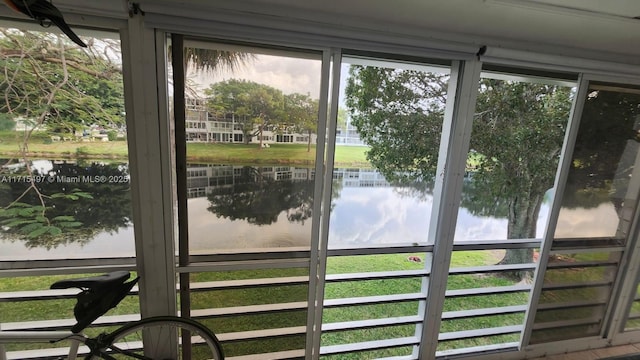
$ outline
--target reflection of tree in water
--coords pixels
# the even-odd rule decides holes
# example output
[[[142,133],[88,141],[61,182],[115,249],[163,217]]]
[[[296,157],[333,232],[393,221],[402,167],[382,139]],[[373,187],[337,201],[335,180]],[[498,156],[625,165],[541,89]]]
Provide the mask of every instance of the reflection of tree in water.
[[[421,179],[420,180],[397,182],[391,183],[391,186],[393,186],[394,192],[403,198],[409,198],[418,200],[422,201],[426,201],[433,196],[433,192],[434,182],[432,178],[430,181],[425,181]]]
[[[291,222],[303,222],[311,217],[313,202],[313,180],[304,180],[284,179],[278,180],[261,173],[260,168],[243,167],[239,176],[234,177],[234,183],[229,186],[215,188],[206,196],[210,202],[208,210],[220,217],[227,218],[231,220],[246,220],[249,224],[262,225],[269,225],[275,223],[282,212],[286,212],[287,219]]]
[[[472,214],[476,216],[507,219],[509,212],[509,203],[510,199],[505,196],[501,196],[493,192],[487,188],[493,185],[485,181],[479,181],[472,175],[463,181],[463,188],[461,202],[461,207],[465,208]]]
[[[61,163],[52,163],[52,169],[44,172],[33,169],[33,176],[48,178],[55,177],[57,181],[41,181],[37,185],[40,194],[34,191],[29,191],[19,200],[25,216],[23,223],[19,224],[12,218],[3,220],[2,235],[5,239],[23,241],[28,248],[41,247],[49,249],[71,243],[87,244],[99,233],[106,232],[112,234],[131,225],[131,211],[129,185],[129,181],[88,181],[89,178],[94,179],[98,176],[105,176],[107,180],[122,179],[129,177],[127,165],[93,163],[89,164]],[[27,182],[5,182],[0,185],[0,204],[5,210],[9,205],[16,206],[15,202],[29,186]],[[58,226],[59,232],[48,232],[34,236],[31,228],[27,226],[29,221],[44,224],[68,224],[64,226]],[[86,177],[84,181],[62,181],[62,177],[69,179],[76,177]],[[41,195],[46,207],[42,216]],[[18,173],[2,174],[16,177]],[[77,196],[73,194],[86,194],[86,196]],[[6,226],[13,221],[13,226]]]
[[[564,194],[563,207],[572,208],[580,208],[596,207],[603,203],[612,202],[618,212],[620,212],[629,184],[638,151],[638,130],[640,130],[640,98],[637,94],[624,91],[611,91],[599,90],[590,92],[585,102],[579,130],[573,154],[572,168],[567,181],[567,189]]]

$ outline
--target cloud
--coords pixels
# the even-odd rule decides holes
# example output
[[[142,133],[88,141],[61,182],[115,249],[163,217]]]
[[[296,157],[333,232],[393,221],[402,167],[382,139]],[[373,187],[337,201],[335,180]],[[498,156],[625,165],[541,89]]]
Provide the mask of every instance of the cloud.
[[[253,59],[241,65],[236,70],[228,70],[217,72],[212,74],[198,73],[194,75],[191,79],[198,84],[200,89],[206,89],[212,84],[231,79],[242,79],[271,86],[282,91],[286,94],[296,93],[307,94],[314,98],[319,98],[321,73],[321,59],[296,58],[283,56],[265,55],[256,55]]]

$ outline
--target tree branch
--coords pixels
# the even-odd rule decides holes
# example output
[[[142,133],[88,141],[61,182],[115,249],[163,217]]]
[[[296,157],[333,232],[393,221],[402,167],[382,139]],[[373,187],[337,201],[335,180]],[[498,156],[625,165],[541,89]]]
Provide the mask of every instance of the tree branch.
[[[84,66],[78,62],[66,60],[66,66],[71,67],[86,73],[93,76],[104,79],[110,79],[111,77],[108,73],[96,71]],[[30,56],[34,60],[52,63],[62,64],[62,60],[59,58],[45,56],[44,54]],[[7,58],[14,57],[24,57],[23,52],[19,50],[5,49],[0,49],[0,55]]]

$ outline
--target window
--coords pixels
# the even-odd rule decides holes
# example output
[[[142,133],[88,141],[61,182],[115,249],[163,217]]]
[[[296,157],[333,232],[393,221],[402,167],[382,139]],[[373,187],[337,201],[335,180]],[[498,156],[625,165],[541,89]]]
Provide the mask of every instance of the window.
[[[129,177],[122,77],[120,66],[120,46],[118,38],[96,38],[93,47],[102,50],[93,52],[66,45],[63,58],[58,38],[62,35],[5,28],[0,36],[3,48],[12,49],[19,57],[4,57],[0,65],[11,80],[2,83],[7,96],[2,103],[3,144],[12,148],[31,149],[11,156],[5,150],[0,171],[3,186],[0,190],[2,206],[0,240],[3,249],[0,260],[17,260],[134,257],[134,245],[129,188]],[[63,76],[63,66],[65,60],[91,64],[86,67],[66,67],[67,77]],[[51,61],[42,58],[34,48],[51,47]],[[33,68],[42,69],[34,73]]]
[[[182,267],[181,285],[180,300],[183,312],[189,312],[220,334],[233,337],[235,341],[224,344],[226,356],[232,356],[304,349],[306,345],[307,302],[309,295],[309,254],[313,238],[311,220],[314,200],[315,147],[290,147],[294,135],[287,135],[282,148],[268,145],[275,138],[271,130],[292,124],[305,133],[317,133],[321,58],[319,54],[210,43],[189,39],[183,51],[188,60],[190,53],[207,54],[224,58],[219,64],[227,64],[207,73],[195,60],[189,70],[197,80],[196,95],[204,100],[205,111],[231,114],[218,124],[224,131],[214,133],[213,139],[227,144],[212,143],[186,144],[187,173],[201,167],[216,169],[203,178],[193,178],[187,185],[188,226],[181,229],[180,258],[188,258],[189,267]],[[209,264],[206,271],[191,270],[204,263]],[[234,282],[245,285],[240,287],[230,286]],[[222,317],[209,315],[223,313]],[[204,190],[192,191],[192,187]]]
[[[638,195],[638,175],[637,160],[640,155],[638,137],[638,117],[640,113],[640,92],[637,87],[597,82],[591,82],[580,100],[584,105],[558,217],[537,309],[531,343],[538,343],[600,335],[606,320],[605,315],[611,303],[614,285],[630,234],[629,230],[636,211]],[[634,327],[635,310],[632,310],[631,320],[627,326]]]
[[[427,279],[427,269],[430,255],[427,236],[433,201],[432,192],[447,99],[449,67],[385,59],[344,56],[342,62],[340,91],[338,126],[347,121],[354,126],[363,141],[361,146],[346,145],[336,139],[328,239],[329,253],[326,272],[321,348],[331,358],[341,358],[348,347],[343,345],[357,343],[364,347],[363,358],[411,355],[421,333],[421,303],[424,299],[422,285]],[[392,348],[376,350],[376,343],[388,340]],[[352,166],[352,161],[361,164],[357,169]]]
[[[0,108],[0,129],[2,140],[0,165],[0,270],[17,269],[19,273],[3,277],[0,287],[0,322],[3,330],[19,329],[28,320],[32,329],[47,330],[52,322],[72,322],[74,301],[71,295],[61,295],[48,291],[50,285],[63,277],[89,276],[97,269],[115,265],[135,268],[135,249],[131,203],[127,135],[125,116],[120,40],[117,33],[84,32],[74,28],[87,42],[88,48],[79,48],[60,33],[5,27],[0,28],[0,46],[3,50],[0,56],[0,89],[4,95]],[[119,307],[120,314],[136,314],[140,312],[137,297],[129,297]],[[27,349],[26,344],[8,347],[9,351]],[[21,300],[15,301],[15,292],[22,292]],[[42,357],[52,357],[45,351],[37,354]],[[49,345],[36,343],[35,348]]]

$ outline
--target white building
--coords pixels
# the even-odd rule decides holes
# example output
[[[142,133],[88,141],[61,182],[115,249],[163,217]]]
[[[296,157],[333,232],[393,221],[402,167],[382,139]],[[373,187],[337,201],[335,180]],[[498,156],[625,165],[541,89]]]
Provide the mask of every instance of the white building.
[[[223,118],[206,110],[206,99],[186,98],[186,117],[185,121],[187,141],[192,142],[240,143],[245,143],[245,134],[240,123],[236,121],[236,115],[230,112]],[[274,144],[278,143],[299,144],[307,144],[311,135],[311,144],[316,144],[317,134],[302,134],[286,130],[282,131],[264,130],[260,136],[257,126],[253,129],[250,143],[255,144]]]

